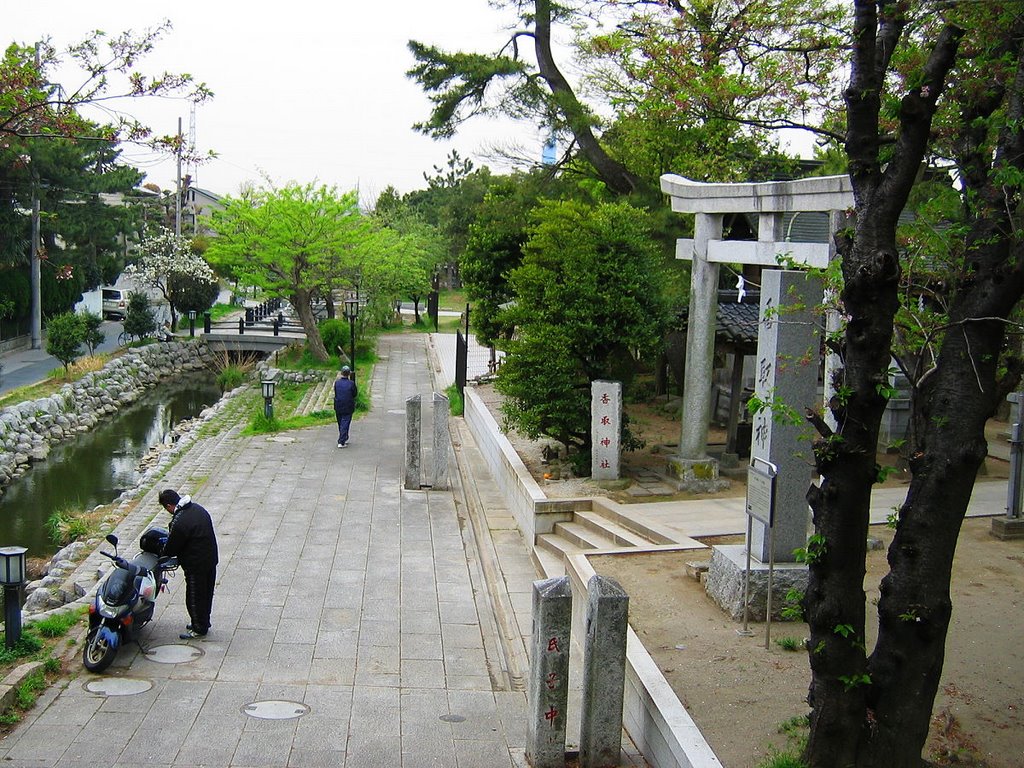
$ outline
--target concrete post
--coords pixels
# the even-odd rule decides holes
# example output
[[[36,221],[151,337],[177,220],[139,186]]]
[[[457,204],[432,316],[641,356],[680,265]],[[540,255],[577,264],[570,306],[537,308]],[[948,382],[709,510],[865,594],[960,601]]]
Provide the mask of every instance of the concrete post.
[[[595,574],[588,583],[588,595],[582,693],[582,718],[580,736],[580,768],[612,768],[619,765],[621,742],[629,597],[615,580]]]
[[[566,715],[568,694],[569,650],[571,637],[572,595],[569,577],[563,577],[534,581],[532,596],[533,626],[531,644],[529,680],[527,688],[528,711],[526,759],[533,768],[565,768]]]
[[[435,490],[444,490],[448,488],[448,445],[450,436],[449,427],[449,399],[441,393],[434,392],[432,400],[433,404],[433,467],[431,487]]]
[[[421,486],[421,400],[420,395],[414,395],[406,399],[406,413],[407,421],[405,461],[405,476],[404,487],[409,490],[419,490]]]
[[[594,380],[592,384],[591,417],[592,453],[592,479],[597,480],[618,480],[620,475],[622,403],[622,382],[605,380]]]

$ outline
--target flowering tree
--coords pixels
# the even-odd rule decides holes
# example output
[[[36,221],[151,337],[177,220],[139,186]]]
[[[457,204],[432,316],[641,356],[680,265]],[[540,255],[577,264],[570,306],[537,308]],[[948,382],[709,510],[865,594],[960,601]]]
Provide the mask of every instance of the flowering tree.
[[[188,239],[181,236],[162,226],[156,235],[144,239],[140,245],[142,254],[135,263],[125,269],[126,274],[136,277],[142,283],[158,290],[171,307],[171,329],[177,328],[178,311],[173,301],[174,294],[171,289],[172,278],[181,277],[215,283],[217,279],[213,271],[204,259],[192,250]]]

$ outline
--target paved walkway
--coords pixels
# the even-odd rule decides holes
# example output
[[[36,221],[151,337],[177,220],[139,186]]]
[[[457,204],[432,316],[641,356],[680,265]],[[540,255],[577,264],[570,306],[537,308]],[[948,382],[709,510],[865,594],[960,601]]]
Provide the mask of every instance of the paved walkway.
[[[337,450],[334,425],[268,438],[218,437],[216,451],[191,451],[162,484],[193,495],[212,511],[222,554],[209,638],[187,644],[202,654],[184,663],[159,663],[160,657],[190,650],[176,637],[186,623],[183,578],[174,578],[169,595],[161,596],[155,621],[143,632],[150,656],[126,648],[104,678],[84,673],[50,689],[17,729],[0,744],[0,758],[12,766],[70,768],[89,766],[251,768],[262,766],[415,768],[419,766],[523,766],[525,693],[508,690],[472,535],[458,516],[455,493],[402,489],[405,398],[432,390],[423,336],[383,336],[372,386],[373,411],[355,423],[350,447]],[[109,695],[135,679],[150,689],[133,695]],[[158,512],[155,487],[140,502]],[[286,719],[261,719],[250,714],[289,714],[306,712]]]

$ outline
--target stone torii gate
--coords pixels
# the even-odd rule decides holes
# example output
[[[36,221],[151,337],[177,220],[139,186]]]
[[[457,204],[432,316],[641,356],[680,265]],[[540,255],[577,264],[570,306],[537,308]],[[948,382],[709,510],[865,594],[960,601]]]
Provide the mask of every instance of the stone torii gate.
[[[792,265],[824,268],[834,256],[834,233],[846,223],[846,211],[853,206],[852,186],[848,176],[817,177],[788,181],[757,183],[701,183],[671,173],[661,176],[661,190],[671,198],[672,211],[695,214],[694,237],[677,240],[676,259],[692,260],[690,303],[684,381],[683,414],[678,455],[669,459],[670,469],[684,487],[703,491],[718,479],[718,462],[707,455],[707,442],[711,412],[710,389],[712,378],[720,263],[733,263],[780,267],[780,257],[787,257]],[[826,212],[829,216],[829,237],[827,243],[788,242],[784,228],[785,217],[803,212]],[[758,215],[758,241],[728,241],[722,239],[724,216],[737,213]],[[826,360],[826,388],[830,387],[832,363]],[[838,324],[837,318],[830,318],[829,331]]]

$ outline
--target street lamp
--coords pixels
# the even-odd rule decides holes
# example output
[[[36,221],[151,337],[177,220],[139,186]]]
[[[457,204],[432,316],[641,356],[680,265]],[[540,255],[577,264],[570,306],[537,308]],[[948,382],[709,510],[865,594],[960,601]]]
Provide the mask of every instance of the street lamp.
[[[21,589],[25,580],[25,554],[28,548],[17,546],[0,547],[0,582],[3,586],[4,599],[5,643],[7,649],[12,649],[20,639],[22,626],[21,621]]]
[[[197,314],[195,310],[190,310],[188,313],[190,337],[194,338],[195,332],[195,320]]]
[[[261,382],[263,395],[265,403],[265,417],[269,420],[273,420],[273,401],[276,383],[274,379],[266,379]]]
[[[349,320],[350,326],[350,358],[353,380],[355,380],[355,324],[360,308],[360,302],[358,298],[350,298],[345,300],[343,314]]]

